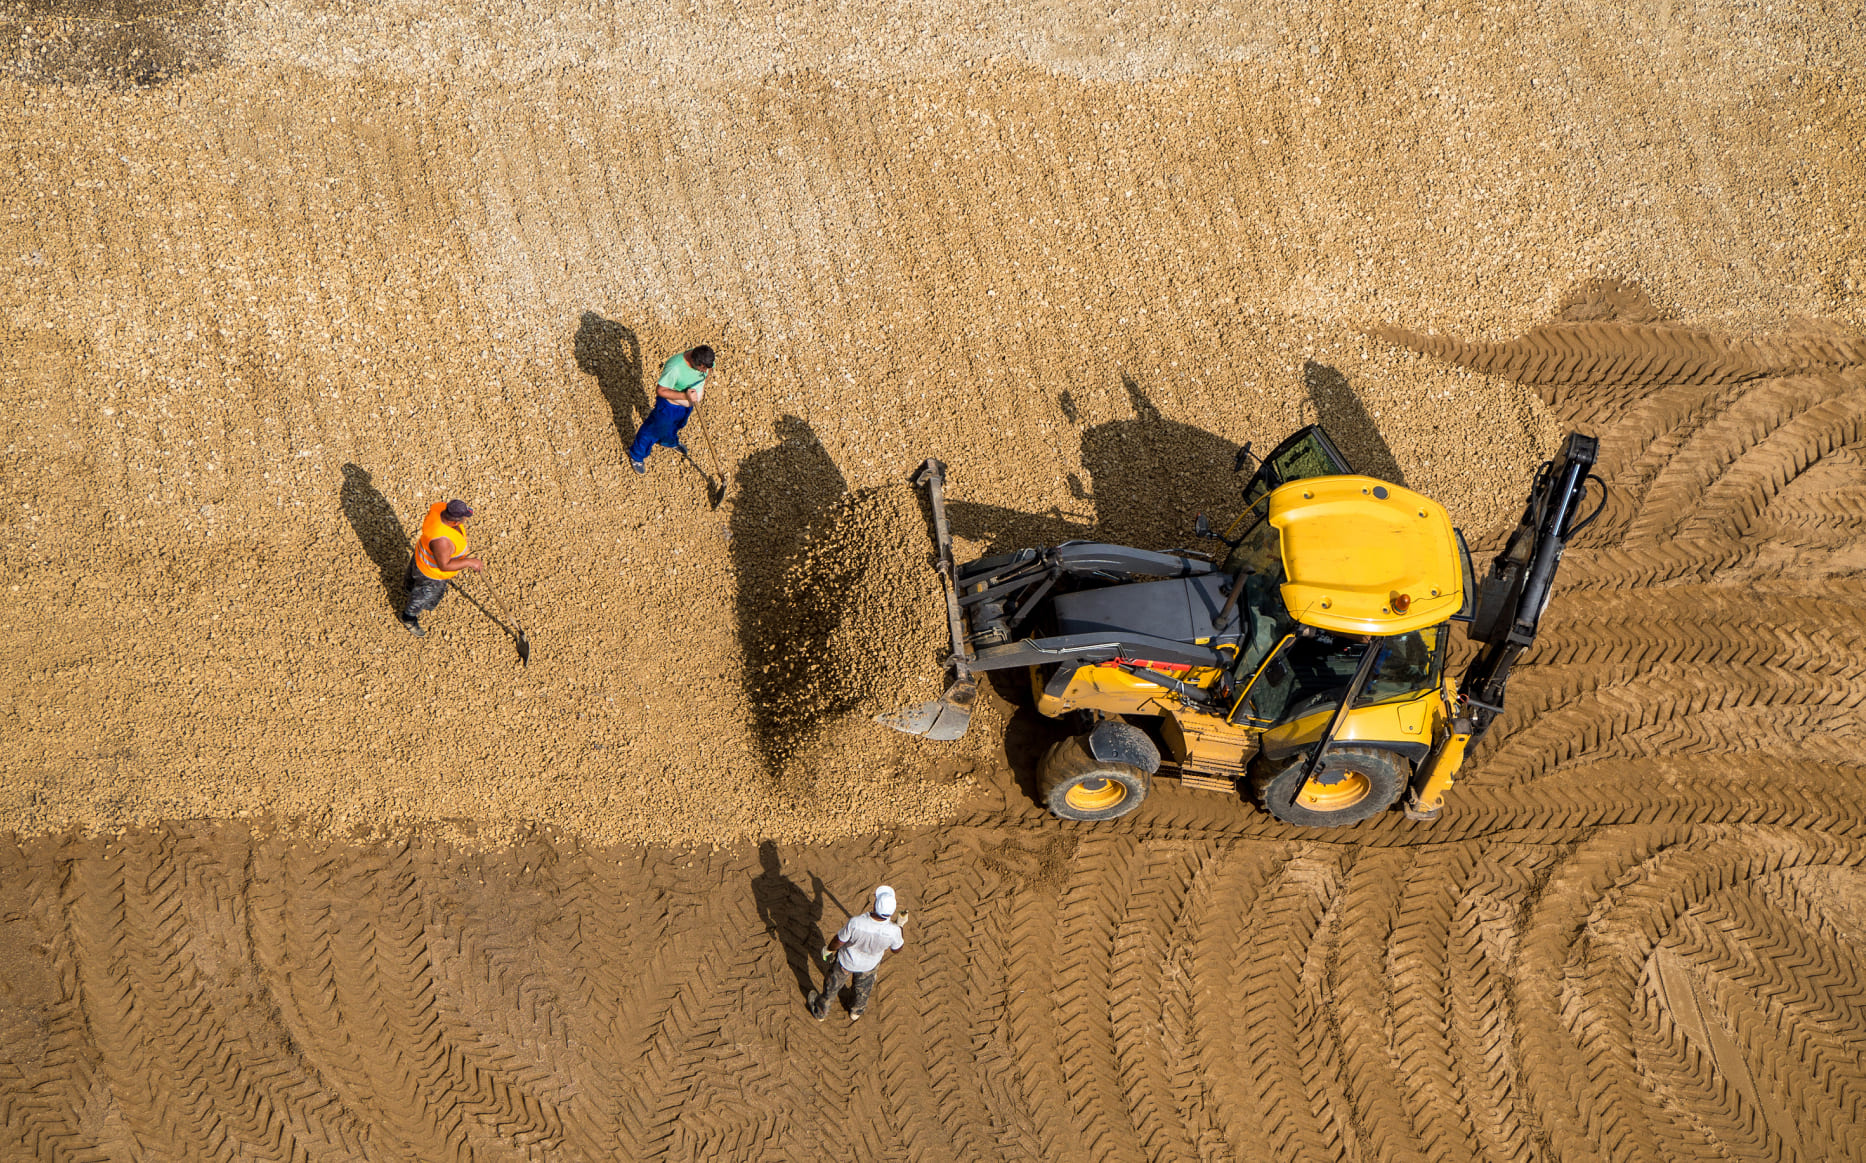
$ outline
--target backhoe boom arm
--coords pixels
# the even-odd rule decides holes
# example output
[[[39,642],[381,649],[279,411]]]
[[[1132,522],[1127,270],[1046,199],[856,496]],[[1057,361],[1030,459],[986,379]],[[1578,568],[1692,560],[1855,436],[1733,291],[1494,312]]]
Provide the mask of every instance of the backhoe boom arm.
[[[1566,544],[1597,517],[1605,503],[1604,484],[1600,503],[1583,517],[1581,509],[1598,452],[1597,439],[1571,431],[1557,456],[1540,467],[1520,522],[1482,580],[1468,634],[1483,645],[1461,679],[1459,706],[1449,731],[1421,764],[1406,806],[1410,818],[1433,819],[1467,751],[1502,714],[1508,677],[1517,658],[1534,643]]]
[[[1470,629],[1470,637],[1484,644],[1463,677],[1461,688],[1471,703],[1474,742],[1502,711],[1506,681],[1515,660],[1534,642],[1566,543],[1597,516],[1600,508],[1581,518],[1580,508],[1597,454],[1597,440],[1577,432],[1570,433],[1557,457],[1541,466],[1520,523],[1480,584],[1477,607]]]

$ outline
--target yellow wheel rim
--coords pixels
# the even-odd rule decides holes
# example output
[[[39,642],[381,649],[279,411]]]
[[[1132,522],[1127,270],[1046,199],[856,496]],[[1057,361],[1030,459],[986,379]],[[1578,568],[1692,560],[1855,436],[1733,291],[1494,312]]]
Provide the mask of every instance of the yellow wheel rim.
[[[1372,792],[1372,783],[1363,773],[1349,769],[1333,784],[1323,784],[1312,779],[1306,782],[1294,800],[1297,805],[1315,812],[1331,812],[1344,810],[1364,800]]]
[[[1109,809],[1121,803],[1128,795],[1126,787],[1118,781],[1109,779],[1091,778],[1071,786],[1066,793],[1065,800],[1070,808],[1082,812],[1097,812]]]

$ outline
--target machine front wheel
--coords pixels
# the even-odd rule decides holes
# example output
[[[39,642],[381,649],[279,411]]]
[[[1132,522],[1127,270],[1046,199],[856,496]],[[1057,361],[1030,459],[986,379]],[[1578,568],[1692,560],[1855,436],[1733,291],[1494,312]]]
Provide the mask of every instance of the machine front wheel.
[[[1368,748],[1338,747],[1329,750],[1311,780],[1303,780],[1306,759],[1299,755],[1281,767],[1261,765],[1252,777],[1252,788],[1263,807],[1281,821],[1309,827],[1339,826],[1361,822],[1392,806],[1403,790],[1409,776],[1405,759],[1392,753]]]
[[[1039,767],[1039,793],[1050,812],[1058,818],[1081,821],[1095,821],[1115,819],[1136,809],[1150,791],[1151,775],[1144,770],[1128,764],[1098,760],[1088,753],[1081,736],[1058,742],[1047,751]]]

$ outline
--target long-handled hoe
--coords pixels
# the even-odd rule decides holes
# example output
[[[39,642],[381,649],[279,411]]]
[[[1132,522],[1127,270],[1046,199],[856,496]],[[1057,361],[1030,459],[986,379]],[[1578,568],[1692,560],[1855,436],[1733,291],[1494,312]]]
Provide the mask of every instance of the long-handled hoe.
[[[526,632],[521,623],[513,616],[483,573],[477,578],[485,588],[487,594],[492,597],[504,619],[497,618],[493,619],[499,626],[514,637],[518,655],[523,665],[528,667],[531,649]],[[469,594],[463,589],[461,594],[471,599]]]
[[[709,508],[716,510],[724,499],[727,489],[727,478],[723,463],[719,457],[703,419],[699,414],[699,407],[696,405],[694,418],[698,425],[709,451],[709,455],[718,470],[718,481],[716,486],[708,476],[708,498]]]
[[[683,444],[679,451],[693,469],[701,474],[706,486],[709,509],[717,509],[725,494],[725,484],[723,476],[716,484],[712,475],[695,460]]]

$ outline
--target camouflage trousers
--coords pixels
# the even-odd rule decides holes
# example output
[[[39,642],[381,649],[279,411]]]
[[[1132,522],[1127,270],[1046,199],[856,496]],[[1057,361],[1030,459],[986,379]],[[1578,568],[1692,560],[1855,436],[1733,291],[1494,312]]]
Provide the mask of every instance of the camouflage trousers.
[[[828,970],[823,988],[813,999],[809,1008],[813,1017],[821,1018],[826,1016],[829,1003],[845,985],[853,980],[854,998],[850,1010],[851,1015],[859,1015],[864,1013],[873,990],[876,973],[872,971],[852,973],[841,965],[840,958],[835,958]]]
[[[404,620],[418,618],[420,614],[435,608],[445,595],[450,583],[446,580],[430,578],[419,570],[415,559],[411,557],[405,578],[407,598],[401,614]]]

